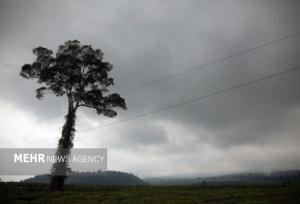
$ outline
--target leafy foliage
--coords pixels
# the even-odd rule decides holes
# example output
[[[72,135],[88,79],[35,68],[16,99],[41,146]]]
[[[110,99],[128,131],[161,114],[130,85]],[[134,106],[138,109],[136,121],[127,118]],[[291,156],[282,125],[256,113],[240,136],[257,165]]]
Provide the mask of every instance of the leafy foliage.
[[[33,49],[33,52],[37,59],[31,64],[27,64],[23,65],[20,75],[25,78],[30,79],[37,79],[37,82],[44,85],[36,90],[36,96],[41,100],[46,93],[51,93],[60,96],[67,95],[69,103],[75,110],[81,106],[96,109],[97,113],[112,117],[117,114],[113,107],[119,107],[126,110],[125,100],[116,93],[110,94],[105,94],[110,86],[114,85],[113,78],[109,77],[108,72],[112,70],[113,67],[110,63],[103,61],[103,52],[99,49],[94,49],[89,45],[81,45],[79,41],[76,40],[68,41],[59,47],[54,57],[53,52],[43,47],[38,47]]]

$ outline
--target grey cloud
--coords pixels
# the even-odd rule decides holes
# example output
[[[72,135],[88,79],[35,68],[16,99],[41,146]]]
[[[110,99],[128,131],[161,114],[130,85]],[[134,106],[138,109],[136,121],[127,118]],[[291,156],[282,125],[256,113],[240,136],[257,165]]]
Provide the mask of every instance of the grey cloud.
[[[120,132],[116,137],[115,135],[116,142],[113,146],[121,147],[127,149],[135,150],[139,151],[143,151],[144,148],[149,148],[149,147],[158,145],[159,146],[168,142],[168,137],[167,139],[166,133],[164,129],[157,125],[145,122],[141,123],[137,122],[135,126],[130,126],[124,125],[120,128]]]

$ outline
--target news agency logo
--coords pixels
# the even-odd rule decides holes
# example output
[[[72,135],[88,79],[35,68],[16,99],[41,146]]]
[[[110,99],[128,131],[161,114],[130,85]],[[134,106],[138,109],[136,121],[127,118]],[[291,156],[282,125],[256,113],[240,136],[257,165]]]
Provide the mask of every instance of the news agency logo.
[[[33,154],[29,153],[15,153],[14,156],[14,162],[17,163],[49,163],[64,162],[71,163],[69,162],[86,163],[99,163],[104,162],[105,157],[103,157],[105,156],[100,154],[98,155],[72,155],[74,156],[68,155],[48,155],[41,153],[37,153]]]
[[[49,174],[53,165],[60,163],[67,163],[69,167],[72,171],[82,172],[105,171],[107,170],[107,149],[103,148],[76,148],[72,149],[71,153],[63,153],[65,152],[61,150],[61,154],[57,154],[56,148],[0,148],[0,175],[28,175]],[[67,152],[69,152],[69,150],[64,151]]]

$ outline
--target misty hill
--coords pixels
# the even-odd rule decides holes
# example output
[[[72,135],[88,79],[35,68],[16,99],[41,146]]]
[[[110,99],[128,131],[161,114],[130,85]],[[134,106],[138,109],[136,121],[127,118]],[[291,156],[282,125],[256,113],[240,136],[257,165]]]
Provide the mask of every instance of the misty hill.
[[[68,175],[68,177],[65,182],[67,184],[81,184],[102,185],[117,185],[134,186],[145,185],[145,182],[138,177],[132,174],[128,173],[121,172],[115,171],[109,171],[101,172],[103,171],[99,171],[95,172],[73,172]],[[33,178],[26,179],[22,182],[33,183],[50,183],[50,179],[49,175],[44,174],[46,175],[40,175],[32,177]]]
[[[245,173],[225,175],[208,177],[186,178],[149,178],[143,179],[148,183],[152,185],[204,185],[213,184],[211,185],[224,184],[279,184],[296,183],[300,183],[300,170],[293,170],[291,171],[280,171],[268,173]]]

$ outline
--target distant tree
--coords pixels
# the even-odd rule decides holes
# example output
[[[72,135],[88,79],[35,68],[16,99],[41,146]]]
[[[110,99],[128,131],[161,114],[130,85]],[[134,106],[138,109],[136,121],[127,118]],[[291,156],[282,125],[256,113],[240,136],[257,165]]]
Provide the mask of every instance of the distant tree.
[[[126,105],[125,101],[118,93],[108,94],[108,87],[114,85],[113,78],[109,77],[108,72],[111,71],[113,66],[108,62],[103,62],[103,52],[99,49],[94,49],[89,45],[81,45],[79,41],[74,40],[65,42],[64,44],[59,46],[55,56],[53,56],[53,52],[43,47],[34,48],[33,52],[36,57],[35,61],[31,64],[27,64],[23,65],[20,75],[27,79],[36,79],[42,86],[36,90],[36,97],[41,100],[45,94],[50,93],[60,97],[65,95],[68,100],[68,111],[65,117],[65,123],[63,127],[56,154],[70,154],[70,151],[73,146],[73,141],[75,130],[75,124],[76,112],[79,107],[85,107],[95,109],[97,113],[109,117],[115,117],[117,113],[114,108],[119,107],[126,110]],[[63,189],[64,182],[68,168],[68,163],[55,163],[52,168],[51,173],[52,177],[51,186],[51,190],[58,191]]]

